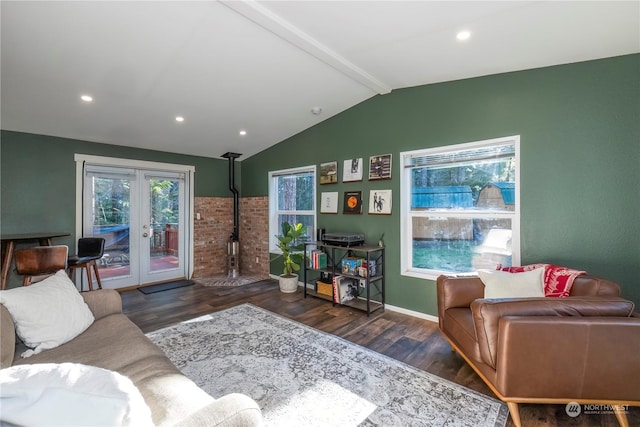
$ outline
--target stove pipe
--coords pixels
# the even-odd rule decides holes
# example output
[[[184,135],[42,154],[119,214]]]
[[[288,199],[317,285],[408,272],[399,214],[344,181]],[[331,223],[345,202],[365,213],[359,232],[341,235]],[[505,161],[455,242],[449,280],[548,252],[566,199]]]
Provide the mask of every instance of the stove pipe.
[[[238,153],[227,152],[221,156],[228,159],[229,169],[229,188],[233,194],[233,210],[234,216],[233,231],[229,238],[228,244],[227,257],[228,263],[227,267],[228,271],[227,273],[229,277],[238,277],[239,273],[239,193],[235,186],[235,171],[234,169],[235,159],[242,155]]]

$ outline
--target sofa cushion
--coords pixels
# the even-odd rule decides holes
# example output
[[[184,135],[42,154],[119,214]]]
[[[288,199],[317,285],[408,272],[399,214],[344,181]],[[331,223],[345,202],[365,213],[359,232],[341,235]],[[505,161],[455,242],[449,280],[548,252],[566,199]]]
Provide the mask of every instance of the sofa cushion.
[[[444,312],[443,327],[442,331],[460,351],[472,359],[481,361],[472,314],[470,309],[466,308],[451,308]]]
[[[478,274],[485,286],[484,298],[512,298],[535,297],[544,297],[544,268],[538,268],[533,270],[514,274],[508,272],[487,270],[479,270]]]
[[[27,359],[16,358],[13,364],[42,363],[57,363],[70,362],[102,367],[119,373],[130,378],[139,390],[152,412],[154,424],[158,426],[176,423],[215,401],[216,400],[182,374],[171,362],[160,349],[147,338],[138,327],[123,314],[113,314],[97,320],[83,333],[71,341],[58,347],[33,356]]]
[[[578,317],[629,317],[634,311],[635,306],[633,302],[617,297],[569,297],[565,298],[535,298],[513,299],[479,299],[473,302],[471,306],[482,361],[495,369],[496,363],[497,348],[499,340],[499,326],[501,318],[508,316]]]
[[[2,420],[13,425],[50,425],[83,426],[89,425],[152,426],[151,412],[139,391],[129,379],[115,372],[93,366],[71,363],[45,363],[20,365],[0,370],[0,399],[2,403]]]
[[[94,322],[94,316],[74,285],[63,270],[59,270],[56,274],[30,286],[0,291],[0,301],[8,310],[14,322],[17,335],[29,349],[23,353],[21,357],[27,357],[58,346],[71,340],[87,329]]]
[[[513,273],[520,273],[529,271],[540,268],[544,268],[544,296],[549,297],[566,297],[570,295],[573,284],[576,278],[586,274],[586,271],[573,269],[566,267],[549,264],[538,263],[524,266],[506,267],[497,266],[497,270]]]

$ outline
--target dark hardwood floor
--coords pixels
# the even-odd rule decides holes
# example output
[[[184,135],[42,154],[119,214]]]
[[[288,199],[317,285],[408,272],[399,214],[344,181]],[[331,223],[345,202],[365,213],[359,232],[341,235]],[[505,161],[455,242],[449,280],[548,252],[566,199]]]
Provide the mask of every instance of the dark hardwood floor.
[[[496,397],[459,355],[453,352],[448,344],[440,334],[436,323],[387,310],[376,312],[369,317],[363,312],[343,306],[332,306],[331,302],[312,297],[304,298],[301,291],[291,294],[281,293],[275,279],[238,287],[206,287],[199,284],[187,287],[146,295],[136,290],[122,292],[123,310],[145,333],[189,319],[244,303],[250,303],[323,331],[343,338],[489,396]],[[565,405],[534,405],[522,404],[520,410],[523,426],[619,426],[614,415],[582,415],[572,419],[565,414]],[[640,426],[640,408],[631,408],[628,415],[631,426]],[[509,417],[508,426],[514,426]]]

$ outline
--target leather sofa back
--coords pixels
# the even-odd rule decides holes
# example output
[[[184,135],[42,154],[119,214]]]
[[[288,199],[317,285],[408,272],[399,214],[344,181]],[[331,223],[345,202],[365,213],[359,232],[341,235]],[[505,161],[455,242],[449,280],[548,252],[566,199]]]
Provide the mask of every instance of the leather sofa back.
[[[469,307],[474,300],[484,297],[484,286],[480,278],[475,276],[465,277],[451,277],[443,275],[437,278],[437,294],[438,300],[439,318],[443,318],[444,312],[447,308]],[[608,280],[590,276],[584,275],[576,278],[571,289],[570,296],[620,296],[620,287],[615,283]]]
[[[609,280],[583,275],[585,276],[578,276],[574,281],[571,289],[570,296],[620,296],[621,292],[619,285]]]

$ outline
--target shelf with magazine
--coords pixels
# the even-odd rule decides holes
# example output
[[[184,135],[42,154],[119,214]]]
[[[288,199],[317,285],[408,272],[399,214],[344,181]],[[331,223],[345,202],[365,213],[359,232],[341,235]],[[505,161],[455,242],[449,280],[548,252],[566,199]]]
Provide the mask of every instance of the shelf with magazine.
[[[309,295],[327,300],[333,303],[352,307],[364,311],[369,315],[373,312],[384,308],[385,296],[384,260],[385,252],[384,247],[367,245],[352,246],[348,247],[328,244],[321,242],[307,242],[305,246],[303,280],[305,284],[304,288],[304,296]]]

